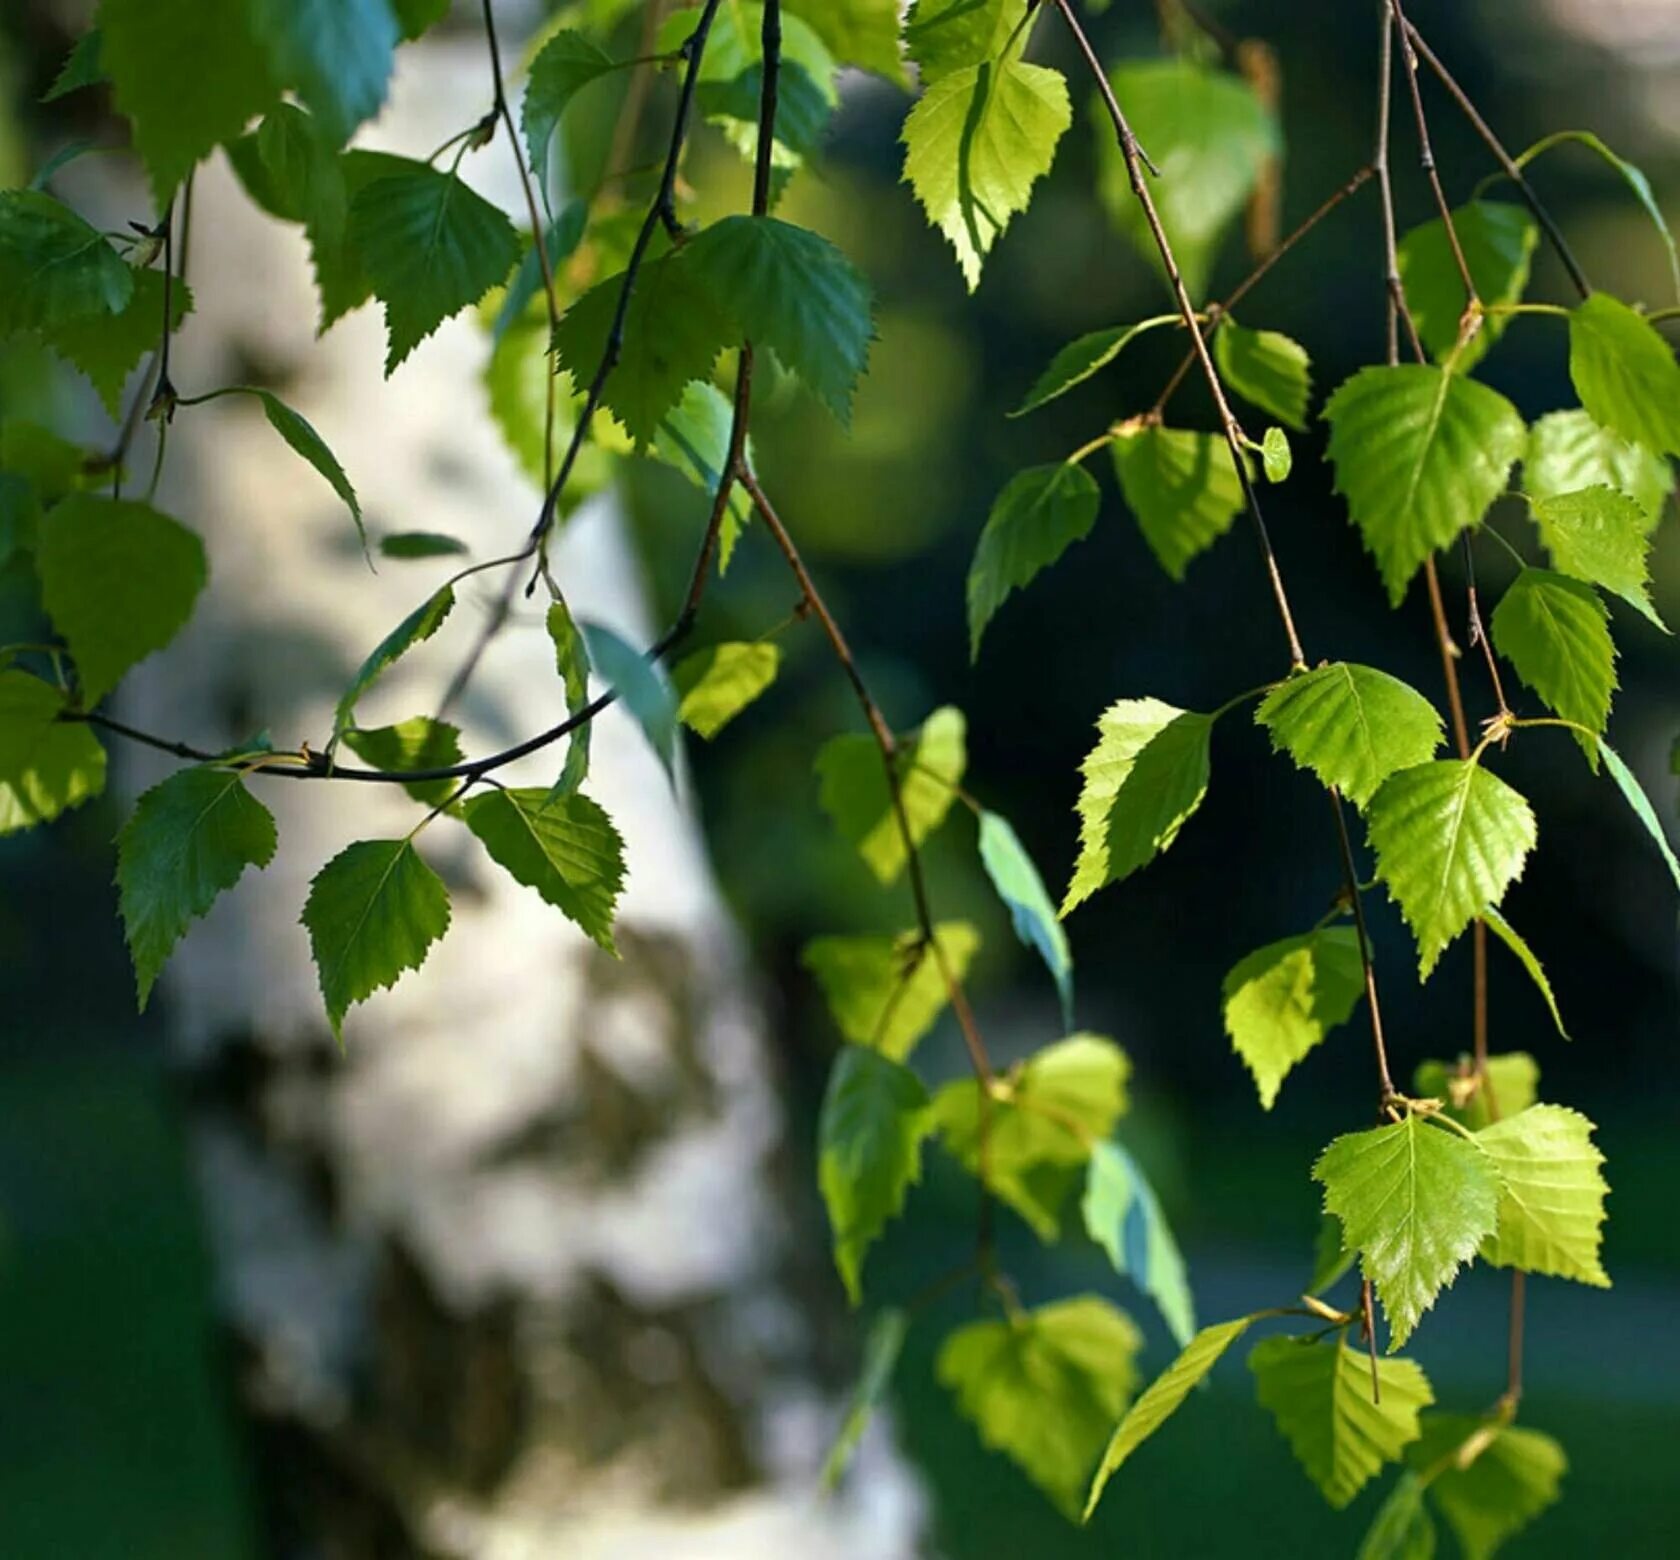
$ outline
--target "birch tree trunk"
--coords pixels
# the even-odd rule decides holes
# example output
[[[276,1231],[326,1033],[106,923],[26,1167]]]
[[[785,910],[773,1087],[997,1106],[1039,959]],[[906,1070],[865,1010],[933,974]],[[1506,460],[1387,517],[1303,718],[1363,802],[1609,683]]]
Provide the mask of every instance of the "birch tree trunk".
[[[417,820],[412,802],[381,787],[260,782],[283,835],[275,866],[245,880],[183,944],[164,989],[194,1094],[196,1149],[228,1316],[243,1351],[240,1391],[254,1418],[257,1473],[278,1553],[335,1556],[756,1557],[891,1559],[915,1551],[918,1494],[881,1437],[870,1440],[854,1496],[819,1501],[813,1475],[837,1411],[813,1383],[809,1326],[779,1278],[789,1230],[774,1178],[784,1126],[751,975],[709,872],[695,824],[628,722],[613,710],[598,723],[591,788],[626,836],[629,872],[617,963],[489,862],[465,831],[441,819],[422,836],[422,850],[451,884],[455,924],[424,970],[350,1015],[343,1055],[331,1046],[299,917],[310,875],[352,839],[401,835]],[[319,428],[358,486],[371,528],[450,532],[487,558],[523,536],[539,501],[488,423],[480,379],[487,342],[471,320],[453,321],[384,383],[382,321],[370,306],[315,341],[316,299],[301,239],[256,211],[219,159],[196,180],[189,260],[196,310],[177,346],[175,380],[185,394],[232,382],[271,384]],[[367,650],[432,588],[437,565],[387,562],[370,575],[342,505],[274,434],[251,399],[236,396],[177,417],[161,504],[202,530],[213,561],[208,609],[184,641],[136,675],[128,709],[149,727],[232,744],[267,724],[280,744],[324,737],[335,695]],[[406,50],[391,102],[366,143],[422,154],[480,115],[490,91],[480,42],[447,37]],[[471,753],[551,723],[563,697],[539,619],[512,623],[460,709]],[[576,609],[644,643],[655,635],[618,516],[603,500],[570,521],[554,559]],[[365,703],[367,725],[431,711],[494,586],[467,591],[448,630],[400,666]],[[468,181],[509,207],[515,187],[501,140],[463,165]],[[510,782],[548,783],[553,755],[537,755]],[[149,785],[162,770],[137,758],[128,779]]]

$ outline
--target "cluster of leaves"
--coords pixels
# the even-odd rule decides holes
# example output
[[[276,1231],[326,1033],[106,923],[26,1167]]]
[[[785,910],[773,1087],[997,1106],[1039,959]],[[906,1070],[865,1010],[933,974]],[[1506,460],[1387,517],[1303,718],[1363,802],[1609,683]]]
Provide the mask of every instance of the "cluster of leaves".
[[[491,417],[546,499],[534,538],[631,458],[666,463],[716,499],[723,566],[753,507],[741,493],[744,410],[748,345],[845,421],[873,339],[870,286],[833,243],[772,213],[787,178],[817,151],[848,67],[917,89],[903,124],[904,178],[974,289],[990,253],[1050,169],[1074,115],[1066,76],[1028,58],[1049,5],[990,0],[866,0],[704,0],[664,19],[652,64],[681,79],[670,156],[634,209],[635,176],[563,200],[557,141],[574,101],[642,68],[622,45],[635,0],[566,7],[530,55],[516,110],[534,228],[525,233],[462,179],[462,161],[514,123],[498,74],[489,112],[424,161],[349,144],[384,101],[396,49],[442,17],[442,0],[107,0],[52,91],[109,90],[152,185],[155,220],[112,236],[38,187],[0,193],[0,335],[36,339],[89,381],[115,416],[134,397],[114,454],[13,419],[0,426],[0,565],[29,579],[46,625],[41,644],[0,649],[0,833],[48,821],[104,788],[103,705],[127,672],[184,630],[210,577],[205,547],[182,522],[122,493],[135,411],[167,421],[218,395],[244,394],[363,526],[354,485],[317,430],[270,391],[233,385],[183,397],[167,379],[167,342],[193,308],[185,276],[171,269],[174,199],[199,162],[220,148],[257,206],[304,232],[319,292],[321,329],[372,300],[384,308],[390,375],[447,319],[474,310],[490,336],[485,385]],[[1616,685],[1612,604],[1659,632],[1646,561],[1680,450],[1680,367],[1649,314],[1596,291],[1571,308],[1525,301],[1538,228],[1526,208],[1480,197],[1404,235],[1396,259],[1421,361],[1361,369],[1322,403],[1335,484],[1395,606],[1435,553],[1466,538],[1494,535],[1521,563],[1490,617],[1491,646],[1549,715],[1501,710],[1474,748],[1443,758],[1444,723],[1429,698],[1378,668],[1338,661],[1304,665],[1207,713],[1131,696],[1103,712],[1078,799],[1079,850],[1059,906],[1009,821],[969,795],[963,713],[937,708],[907,738],[843,733],[816,755],[819,806],[884,889],[908,880],[918,914],[897,932],[819,936],[804,954],[842,1038],[821,1110],[818,1175],[842,1286],[861,1305],[868,1252],[906,1205],[929,1141],[1047,1244],[1081,1230],[1152,1303],[1183,1352],[1140,1394],[1143,1333],[1123,1309],[1095,1293],[1025,1309],[985,1248],[977,1272],[997,1310],[948,1334],[936,1370],[985,1443],[1012,1458],[1069,1516],[1089,1515],[1110,1478],[1240,1336],[1282,1310],[1197,1328],[1186,1266],[1149,1182],[1116,1133],[1130,1102],[1131,1064],[1114,1040],[1077,1030],[1067,916],[1093,894],[1145,870],[1190,824],[1209,788],[1215,725],[1249,703],[1277,752],[1360,813],[1376,873],[1415,938],[1420,978],[1478,921],[1522,963],[1564,1031],[1542,963],[1500,909],[1539,838],[1533,808],[1492,766],[1513,734],[1556,727],[1613,781],[1680,877],[1648,797],[1605,739]],[[587,784],[590,719],[608,697],[622,701],[670,772],[681,725],[710,740],[776,681],[782,652],[771,638],[712,643],[672,668],[572,613],[544,567],[562,725],[503,754],[468,761],[456,726],[428,714],[363,725],[359,712],[395,664],[446,629],[469,564],[442,581],[371,651],[338,700],[323,749],[277,750],[266,736],[195,760],[141,797],[117,839],[117,889],[142,1003],[189,925],[278,846],[275,820],[250,787],[267,773],[330,781],[352,753],[421,809],[403,837],[355,842],[319,870],[303,909],[329,1024],[421,964],[450,926],[449,892],[416,843],[436,819],[465,826],[495,863],[611,952],[624,844]],[[1433,1553],[1436,1513],[1471,1556],[1486,1555],[1555,1498],[1565,1459],[1550,1438],[1512,1423],[1514,1401],[1486,1419],[1443,1414],[1415,1362],[1377,1356],[1375,1314],[1316,1299],[1356,1263],[1387,1318],[1390,1355],[1469,1261],[1600,1285],[1604,1181],[1590,1121],[1537,1097],[1538,1067],[1511,1053],[1474,1065],[1424,1063],[1410,1096],[1385,1088],[1382,1126],[1336,1138],[1312,1165],[1327,1215],[1307,1314],[1323,1336],[1263,1338],[1249,1355],[1258,1399],[1328,1501],[1342,1507],[1390,1462],[1405,1466],[1362,1551],[1375,1557]],[[1165,404],[1126,409],[1067,459],[1016,473],[985,518],[966,585],[972,654],[996,612],[1094,529],[1104,497],[1086,462],[1106,448],[1124,505],[1172,580],[1230,530],[1258,478],[1286,482],[1316,399],[1306,347],[1211,306],[1105,327],[1068,343],[1024,394],[1019,417],[1105,372],[1141,334],[1197,327],[1211,340],[1210,374],[1267,424],[1261,438],[1168,423]],[[1191,54],[1115,65],[1104,82],[1159,170],[1153,222],[1096,93],[1100,198],[1121,237],[1177,278],[1199,300],[1221,243],[1282,152],[1276,113],[1249,81]],[[913,1067],[917,1045],[961,995],[979,934],[928,912],[916,852],[961,811],[973,814],[979,864],[1058,996],[1053,1039],[1001,1072],[971,1034],[976,1076],[932,1088]],[[1351,883],[1327,917],[1239,958],[1223,984],[1223,1023],[1267,1110],[1292,1071],[1373,998],[1366,930]],[[1577,404],[1528,422],[1474,371],[1513,320],[1562,316]],[[758,170],[754,212],[685,228],[678,179],[689,106]],[[913,1313],[878,1309],[858,1394],[830,1463],[835,1478],[889,1383]],[[509,789],[493,771],[565,738],[551,785]],[[431,561],[466,551],[453,538],[404,532],[377,539],[383,557]],[[1507,538],[1489,518],[1509,495],[1533,534]],[[1643,176],[1588,137],[1655,214]]]

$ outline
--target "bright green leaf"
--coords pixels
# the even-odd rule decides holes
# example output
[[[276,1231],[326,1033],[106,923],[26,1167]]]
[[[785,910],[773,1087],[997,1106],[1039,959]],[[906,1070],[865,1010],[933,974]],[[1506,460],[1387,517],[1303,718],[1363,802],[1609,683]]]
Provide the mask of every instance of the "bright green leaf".
[[[781,659],[780,647],[770,642],[721,642],[692,654],[675,667],[671,678],[680,698],[678,717],[704,738],[710,739],[769,688],[777,676]]]
[[[341,145],[364,122],[377,114],[385,100],[399,36],[397,22],[386,0],[250,0],[253,29],[267,53],[272,76],[278,83],[295,88],[334,144]]]
[[[1473,199],[1452,212],[1453,229],[1484,309],[1518,303],[1527,285],[1539,229],[1525,207]],[[1397,257],[1408,309],[1427,352],[1438,361],[1446,359],[1457,345],[1461,318],[1467,303],[1462,275],[1443,221],[1437,217],[1407,232],[1399,241]],[[1468,372],[1502,334],[1511,316],[1489,314],[1457,360],[1458,371]]]
[[[1458,1538],[1464,1560],[1486,1560],[1557,1500],[1568,1459],[1554,1438],[1529,1429],[1457,1415],[1425,1415],[1423,1437],[1408,1451],[1408,1461],[1428,1483],[1431,1497]]]
[[[1494,646],[1516,669],[1520,677],[1555,713],[1595,734],[1604,731],[1617,682],[1615,670],[1616,649],[1609,630],[1607,610],[1592,587],[1549,571],[1524,567],[1492,613],[1490,628]],[[1584,733],[1575,733],[1596,769],[1596,742]]]
[[[1227,318],[1213,335],[1213,355],[1226,387],[1296,432],[1304,432],[1311,391],[1310,359],[1304,347],[1286,335],[1273,331],[1248,329]]]
[[[786,9],[805,20],[813,27],[837,62],[873,72],[903,86],[906,79],[899,46],[899,0],[789,0]]]
[[[1601,426],[1658,454],[1680,454],[1680,364],[1665,339],[1645,317],[1607,293],[1594,293],[1569,314],[1570,376],[1586,412]]]
[[[324,478],[350,511],[365,549],[367,542],[359,501],[348,476],[330,448],[307,420],[272,393],[265,390],[252,391],[258,397],[270,424],[292,450]]]
[[[815,938],[803,949],[802,960],[821,986],[837,1026],[848,1041],[878,1050],[894,1061],[904,1061],[943,1010],[950,997],[939,962],[918,932],[896,935],[831,936]],[[934,932],[954,979],[961,983],[979,946],[978,934],[965,922],[940,922]]]
[[[588,683],[590,660],[583,634],[563,600],[554,600],[546,615],[546,627],[555,651],[556,669],[562,680],[569,718],[578,718],[589,704]],[[554,793],[574,792],[588,775],[593,723],[585,720],[570,732],[567,754],[561,773],[554,786]]]
[[[979,850],[982,863],[996,891],[1009,910],[1017,937],[1040,953],[1056,984],[1060,1000],[1064,1028],[1072,1029],[1073,1017],[1072,957],[1068,941],[1038,869],[1006,818],[986,810],[979,820]]]
[[[1454,1067],[1440,1061],[1425,1061],[1417,1066],[1414,1086],[1419,1096],[1444,1100],[1447,1115],[1475,1132],[1502,1115],[1514,1116],[1535,1103],[1540,1069],[1531,1055],[1523,1052],[1488,1055],[1482,1075],[1478,1076],[1469,1057],[1462,1057]]]
[[[390,772],[453,767],[464,760],[459,731],[452,723],[428,717],[414,717],[391,726],[368,729],[350,728],[343,733],[344,744],[370,765]],[[441,804],[459,788],[459,779],[406,782],[403,789],[416,800],[434,806]]]
[[[1599,748],[1607,769],[1625,799],[1658,847],[1676,885],[1680,888],[1680,865],[1648,796],[1634,773],[1608,743],[1600,739]]]
[[[1570,1038],[1565,1028],[1550,982],[1539,960],[1525,940],[1496,909],[1490,907],[1483,912],[1481,919],[1498,937],[1523,966],[1543,998],[1560,1036],[1566,1040]]]
[[[1023,416],[1057,398],[1089,379],[1118,357],[1127,345],[1138,336],[1158,327],[1180,323],[1180,315],[1158,315],[1133,325],[1108,328],[1083,335],[1061,349],[1031,387],[1021,405],[1009,414],[1012,418]]]
[[[904,26],[904,39],[909,58],[917,64],[923,85],[932,85],[951,73],[997,59],[1021,29],[1027,13],[1028,0],[915,0]]]
[[[373,650],[360,667],[336,707],[334,729],[337,736],[351,725],[358,702],[390,666],[416,645],[430,639],[447,619],[455,604],[454,588],[446,585],[427,599],[391,631]]]
[[[1484,1242],[1481,1253],[1490,1264],[1571,1279],[1598,1287],[1610,1287],[1600,1257],[1605,1198],[1610,1190],[1600,1170],[1605,1158],[1592,1141],[1593,1122],[1562,1106],[1535,1104],[1479,1130],[1475,1140],[1494,1165],[1501,1182],[1497,1233]]]
[[[647,452],[679,472],[710,496],[716,493],[728,455],[733,418],[732,400],[713,384],[696,382],[687,385],[677,405],[663,419]],[[752,516],[752,501],[737,484],[733,490],[721,528],[719,551],[719,574],[727,568],[737,538]],[[745,453],[750,467],[753,460],[753,442],[749,434]]]
[[[1576,409],[1548,414],[1532,424],[1523,470],[1523,489],[1534,501],[1549,500],[1596,486],[1606,486],[1636,501],[1645,516],[1643,531],[1647,536],[1656,525],[1674,482],[1666,459],[1599,426],[1586,412]]]
[[[1260,446],[1262,468],[1268,482],[1278,484],[1287,480],[1293,468],[1293,453],[1287,437],[1281,428],[1274,426],[1267,428]]]
[[[1177,1345],[1186,1346],[1195,1332],[1194,1305],[1182,1255],[1149,1182],[1130,1155],[1116,1142],[1103,1142],[1092,1147],[1081,1214],[1088,1234],[1105,1250],[1117,1272],[1126,1275],[1155,1300]]]
[[[21,671],[0,669],[0,836],[45,822],[103,792],[106,779],[106,754],[87,725],[57,719],[66,705],[62,694],[45,682]]]
[[[1576,580],[1600,587],[1628,602],[1659,628],[1664,627],[1651,602],[1648,589],[1649,518],[1637,501],[1603,484],[1534,501],[1532,515],[1556,570]]]
[[[1189,562],[1226,533],[1245,503],[1244,491],[1224,439],[1215,435],[1133,422],[1115,429],[1110,448],[1124,499],[1157,559],[1173,580],[1182,580]]]

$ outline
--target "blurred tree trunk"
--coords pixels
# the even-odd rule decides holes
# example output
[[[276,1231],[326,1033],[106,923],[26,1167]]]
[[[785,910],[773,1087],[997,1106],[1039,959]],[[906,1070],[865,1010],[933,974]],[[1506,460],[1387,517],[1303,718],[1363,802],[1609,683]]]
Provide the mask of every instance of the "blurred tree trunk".
[[[871,1443],[855,1497],[819,1503],[811,1483],[836,1413],[814,1384],[806,1308],[786,1292],[787,1212],[775,1186],[784,1125],[750,971],[709,874],[695,826],[626,720],[613,711],[598,724],[592,788],[626,835],[630,870],[617,963],[492,865],[462,828],[440,819],[421,844],[451,886],[455,923],[424,969],[350,1015],[343,1055],[331,1047],[298,914],[311,876],[350,840],[407,832],[415,806],[382,787],[257,782],[281,826],[276,866],[245,881],[182,946],[164,990],[192,1089],[197,1156],[256,1449],[256,1474],[277,1553],[339,1557],[458,1556],[860,1557],[883,1560],[913,1551],[917,1496],[883,1442]],[[175,380],[185,395],[233,382],[271,385],[316,425],[358,486],[371,529],[450,532],[487,558],[522,537],[539,502],[489,424],[480,377],[487,341],[470,319],[449,324],[384,384],[382,320],[372,306],[314,340],[316,300],[301,239],[255,211],[220,160],[200,173],[192,204],[189,276],[198,308],[177,348]],[[364,565],[345,509],[241,396],[179,415],[161,502],[204,532],[213,562],[208,611],[183,642],[142,669],[126,708],[146,725],[231,744],[266,722],[281,745],[325,737],[335,694],[370,647],[436,583],[438,563]],[[481,114],[490,92],[482,43],[462,36],[414,48],[369,144],[423,153]],[[460,710],[472,752],[552,721],[562,698],[541,620],[527,615],[505,632]],[[654,632],[616,513],[601,502],[571,520],[555,560],[576,608],[644,643]],[[427,712],[486,609],[491,587],[466,589],[451,625],[365,701],[368,725]],[[463,165],[469,180],[512,207],[508,149],[501,139]],[[513,774],[520,784],[548,783],[557,751]],[[128,772],[136,786],[163,772],[142,758]]]

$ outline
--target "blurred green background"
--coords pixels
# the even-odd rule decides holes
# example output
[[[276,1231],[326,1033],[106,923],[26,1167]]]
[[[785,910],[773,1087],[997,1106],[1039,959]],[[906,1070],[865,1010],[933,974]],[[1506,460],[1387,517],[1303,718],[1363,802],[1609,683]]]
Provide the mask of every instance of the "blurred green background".
[[[1032,420],[1004,418],[1043,363],[1071,335],[1161,311],[1166,293],[1091,200],[1095,134],[1084,89],[1052,179],[998,247],[975,298],[898,179],[902,94],[865,78],[851,82],[821,167],[790,191],[793,214],[837,237],[878,288],[881,338],[848,435],[808,404],[770,394],[756,428],[760,462],[893,719],[905,728],[945,701],[968,712],[971,792],[1009,817],[1054,886],[1073,857],[1077,768],[1100,710],[1117,697],[1150,695],[1204,710],[1277,671],[1284,657],[1249,537],[1239,526],[1173,586],[1148,553],[1104,469],[1104,509],[1093,536],[997,615],[978,665],[969,665],[961,583],[991,499],[1016,469],[1059,456],[1152,400],[1177,355],[1165,333]],[[135,1020],[110,883],[115,808],[106,801],[73,814],[51,833],[0,840],[0,1554],[33,1557],[231,1556],[263,1553],[181,1136],[177,1088],[162,1060],[166,1011]],[[1545,1094],[1597,1120],[1614,1192],[1605,1255],[1613,1291],[1531,1282],[1524,1421],[1561,1438],[1572,1460],[1563,1502],[1513,1548],[1526,1556],[1666,1556],[1680,1527],[1680,1248],[1674,1234],[1677,908],[1665,868],[1613,792],[1565,742],[1517,743],[1504,769],[1538,809],[1541,845],[1507,907],[1547,967],[1576,1041],[1563,1045],[1520,969],[1494,950],[1494,1046],[1538,1055]],[[1211,1320],[1277,1302],[1305,1285],[1317,1217],[1310,1158],[1368,1107],[1370,1058],[1352,1027],[1307,1059],[1266,1116],[1220,1030],[1219,981],[1239,956],[1318,919],[1337,884],[1320,798],[1241,721],[1219,728],[1208,803],[1168,857],[1072,917],[1081,1026],[1113,1035],[1134,1058],[1136,1109],[1122,1131],[1151,1171],[1185,1247],[1201,1316]],[[1235,1362],[1135,1459],[1088,1533],[1069,1529],[1007,1463],[985,1455],[931,1376],[939,1333],[969,1302],[954,1296],[914,1330],[893,1394],[902,1443],[929,1481],[937,1552],[962,1560],[1044,1555],[1286,1556],[1350,1554],[1380,1495],[1331,1514],[1296,1469]],[[809,764],[827,735],[856,726],[855,707],[815,634],[790,633],[778,687],[716,742],[689,754],[716,870],[762,970],[803,1172],[834,1034],[798,952],[818,932],[897,928],[905,915],[822,823]],[[1680,7],[1573,0],[1414,1],[1410,13],[1513,148],[1556,128],[1588,125],[1644,168],[1671,214],[1680,195]],[[1439,675],[1421,591],[1393,613],[1330,487],[1316,430],[1267,508],[1308,651],[1374,662],[1435,693]],[[1234,32],[1265,38],[1283,64],[1285,230],[1367,160],[1373,125],[1375,6],[1247,4],[1216,8]],[[1375,189],[1367,187],[1261,287],[1243,317],[1306,342],[1320,394],[1382,353],[1381,258]],[[937,911],[980,920],[987,941],[971,992],[1000,1051],[1013,1056],[1055,1037],[1054,993],[989,896],[961,809],[928,852]],[[1633,300],[1667,301],[1668,263],[1647,222],[1600,162],[1564,151],[1537,178],[1595,282]],[[1384,904],[1375,926],[1397,1070],[1469,1048],[1469,958],[1461,945],[1420,990],[1404,929]],[[1503,1387],[1505,1281],[1478,1270],[1448,1293],[1415,1348],[1445,1407],[1477,1409]],[[1672,820],[1668,749],[1680,722],[1674,644],[1619,613],[1621,686],[1611,735]],[[0,22],[1,164],[11,183],[68,133],[33,103],[65,46],[45,7],[8,5]],[[869,1267],[873,1292],[899,1298],[964,1257],[973,1236],[973,1186],[934,1158],[928,1180]],[[662,613],[683,588],[698,499],[663,471],[637,470],[631,484],[636,527]],[[1572,402],[1561,331],[1512,330],[1482,372],[1530,418]],[[708,637],[761,633],[793,604],[779,560],[751,533],[708,613]],[[1029,1302],[1082,1288],[1123,1290],[1092,1247],[1047,1251],[1010,1225],[1004,1253]],[[814,1189],[800,1191],[809,1292],[831,1317],[827,1365],[844,1382],[862,1333],[839,1313]],[[1485,152],[1439,93],[1430,94],[1437,155],[1455,202],[1489,170]],[[1106,58],[1160,51],[1153,6],[1117,3],[1093,27]],[[1404,114],[1394,132],[1402,227],[1431,214]],[[1655,599],[1669,621],[1680,619],[1680,549],[1671,512],[1656,541]],[[707,135],[695,182],[728,193],[745,175]],[[960,1046],[942,1027],[918,1056],[935,1078],[961,1071]],[[1542,251],[1530,296],[1568,300],[1556,260]],[[1484,593],[1495,598],[1509,569],[1492,547],[1478,556]],[[1214,273],[1217,296],[1247,270],[1235,239]],[[1145,1302],[1152,1374],[1171,1352]],[[0,359],[0,396],[33,393]],[[1177,416],[1206,417],[1192,382]],[[1472,716],[1492,713],[1472,668]],[[1040,55],[1070,64],[1048,27]]]

